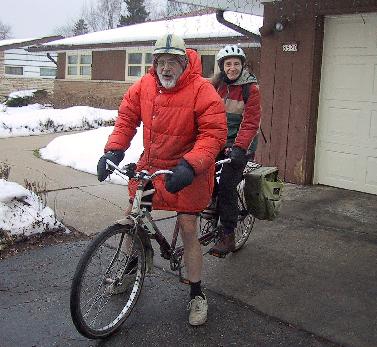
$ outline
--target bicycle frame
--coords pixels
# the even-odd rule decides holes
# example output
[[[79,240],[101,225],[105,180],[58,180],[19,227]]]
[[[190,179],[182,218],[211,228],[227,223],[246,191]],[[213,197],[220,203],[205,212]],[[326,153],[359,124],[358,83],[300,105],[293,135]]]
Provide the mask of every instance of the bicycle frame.
[[[138,232],[142,239],[147,252],[148,273],[153,270],[153,249],[150,240],[155,239],[160,247],[161,256],[165,259],[170,260],[170,267],[172,271],[179,271],[180,282],[187,283],[189,282],[183,278],[181,261],[183,256],[184,250],[183,246],[176,247],[179,233],[179,224],[177,219],[175,225],[172,240],[170,244],[161,232],[147,207],[143,205],[142,197],[147,183],[151,181],[156,177],[162,174],[172,174],[171,170],[158,170],[153,175],[143,170],[132,177],[139,181],[135,195],[133,200],[130,214],[124,219],[116,222],[125,225],[130,225],[133,232]],[[208,243],[216,237],[216,230],[211,230],[199,236],[198,240],[200,244],[204,244]],[[106,164],[125,180],[125,176],[129,177],[129,173],[121,169],[108,159]],[[221,162],[229,162],[228,158]]]

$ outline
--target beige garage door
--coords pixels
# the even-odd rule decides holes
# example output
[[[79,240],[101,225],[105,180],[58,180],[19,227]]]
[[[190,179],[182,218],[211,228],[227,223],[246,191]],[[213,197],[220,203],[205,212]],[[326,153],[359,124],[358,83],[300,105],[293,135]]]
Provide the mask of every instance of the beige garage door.
[[[347,16],[327,17],[325,21],[325,29],[320,98],[318,120],[314,183],[318,183],[348,189],[377,194],[377,13]]]

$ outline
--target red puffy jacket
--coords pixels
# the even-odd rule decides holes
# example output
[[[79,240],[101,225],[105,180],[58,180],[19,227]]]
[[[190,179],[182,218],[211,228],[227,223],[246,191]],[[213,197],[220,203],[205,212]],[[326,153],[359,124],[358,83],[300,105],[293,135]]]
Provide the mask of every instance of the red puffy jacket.
[[[143,131],[144,151],[138,162],[138,169],[147,169],[150,173],[160,169],[169,169],[175,166],[182,157],[194,168],[195,176],[193,183],[175,194],[168,193],[164,186],[164,178],[160,175],[153,183],[156,190],[153,199],[153,208],[158,209],[185,212],[198,212],[205,208],[212,194],[214,178],[214,162],[217,155],[225,144],[227,135],[226,117],[223,102],[210,82],[201,77],[201,64],[199,56],[194,50],[186,49],[189,62],[174,88],[168,89],[163,88],[159,83],[157,75],[153,68],[127,91],[120,106],[114,129],[105,147],[105,152],[111,150],[127,150],[138,126],[143,122]],[[131,180],[129,184],[130,197],[134,195],[136,188],[136,183]]]

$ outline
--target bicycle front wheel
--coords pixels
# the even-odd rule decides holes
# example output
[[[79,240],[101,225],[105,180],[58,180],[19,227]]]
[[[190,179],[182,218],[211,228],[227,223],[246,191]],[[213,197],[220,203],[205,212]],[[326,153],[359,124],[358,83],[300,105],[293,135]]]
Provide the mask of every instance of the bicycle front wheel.
[[[235,248],[234,252],[240,250],[244,245],[248,239],[253,228],[255,220],[254,216],[249,213],[247,208],[246,201],[244,195],[244,188],[245,180],[243,179],[237,187],[238,195],[238,218],[237,225],[235,229]]]
[[[96,237],[90,244],[80,260],[73,278],[70,300],[70,309],[73,322],[79,332],[86,337],[93,339],[104,338],[116,332],[128,317],[137,301],[141,291],[146,271],[146,260],[144,247],[138,233],[132,234],[129,226],[120,225],[116,224],[107,228]]]

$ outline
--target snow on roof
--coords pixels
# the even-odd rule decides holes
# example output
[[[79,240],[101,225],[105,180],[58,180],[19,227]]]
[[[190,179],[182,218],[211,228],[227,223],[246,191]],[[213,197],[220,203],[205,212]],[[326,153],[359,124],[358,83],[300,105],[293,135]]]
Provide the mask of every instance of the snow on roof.
[[[165,33],[173,33],[178,35],[185,39],[215,38],[219,37],[242,36],[242,34],[233,30],[218,22],[216,18],[216,13],[198,16],[178,18],[167,20],[148,22],[102,31],[87,34],[63,39],[49,42],[44,45],[51,46],[70,45],[74,46],[124,42],[153,41]],[[225,19],[255,34],[260,35],[259,29],[263,24],[263,17],[241,13],[228,11],[223,14]]]
[[[24,39],[12,39],[0,40],[0,46],[5,46],[14,44],[36,40],[36,38],[28,38]]]

